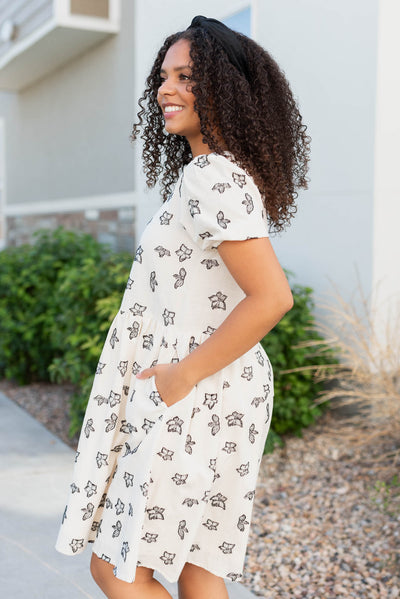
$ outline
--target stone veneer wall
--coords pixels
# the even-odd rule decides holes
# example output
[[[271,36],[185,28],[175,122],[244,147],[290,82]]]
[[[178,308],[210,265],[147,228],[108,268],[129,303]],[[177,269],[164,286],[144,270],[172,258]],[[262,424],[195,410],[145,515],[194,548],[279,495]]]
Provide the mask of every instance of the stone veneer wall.
[[[6,246],[14,246],[26,243],[30,243],[34,240],[33,233],[39,229],[46,229],[53,230],[60,226],[70,230],[79,230],[90,234],[100,242],[109,244],[114,251],[127,251],[133,254],[135,250],[135,213],[134,208],[121,208],[110,210],[84,210],[75,212],[21,215],[7,217],[7,233]]]

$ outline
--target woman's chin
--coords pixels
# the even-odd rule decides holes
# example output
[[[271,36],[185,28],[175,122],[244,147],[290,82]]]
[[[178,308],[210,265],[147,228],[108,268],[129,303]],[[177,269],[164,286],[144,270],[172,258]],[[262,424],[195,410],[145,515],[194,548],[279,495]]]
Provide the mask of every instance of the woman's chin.
[[[180,135],[184,135],[181,128],[173,124],[174,123],[165,122],[164,127],[167,133],[171,134]]]

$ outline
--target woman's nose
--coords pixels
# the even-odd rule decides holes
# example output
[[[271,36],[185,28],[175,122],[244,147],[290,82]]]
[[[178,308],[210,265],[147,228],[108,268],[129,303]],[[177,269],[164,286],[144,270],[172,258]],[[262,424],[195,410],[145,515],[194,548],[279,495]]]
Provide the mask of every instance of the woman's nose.
[[[174,86],[171,80],[169,79],[165,79],[161,84],[158,91],[162,94],[170,94],[174,93]]]

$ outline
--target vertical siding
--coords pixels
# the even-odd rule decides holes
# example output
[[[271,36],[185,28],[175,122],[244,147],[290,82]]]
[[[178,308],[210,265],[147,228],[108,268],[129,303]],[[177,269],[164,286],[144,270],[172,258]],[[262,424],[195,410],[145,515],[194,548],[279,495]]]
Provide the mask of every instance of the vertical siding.
[[[134,21],[134,1],[123,0],[121,19],[124,25],[118,35],[111,36],[40,80],[24,89],[18,94],[8,128],[7,165],[7,205],[61,200],[128,192],[134,189],[133,160],[134,155],[129,137],[133,120],[134,91],[133,86],[133,66],[134,44],[131,25]]]
[[[0,58],[7,52],[17,43],[21,41],[51,18],[53,13],[53,0],[13,0],[13,3],[8,0],[0,0],[0,27],[3,22],[9,19],[15,23],[17,28],[15,38],[7,42],[0,41]]]

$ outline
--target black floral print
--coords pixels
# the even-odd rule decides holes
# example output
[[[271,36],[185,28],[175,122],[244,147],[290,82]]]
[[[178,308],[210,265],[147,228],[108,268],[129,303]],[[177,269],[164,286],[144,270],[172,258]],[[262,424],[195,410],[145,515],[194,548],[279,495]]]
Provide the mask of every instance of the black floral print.
[[[175,251],[179,258],[180,263],[181,262],[190,258],[193,251],[192,249],[188,248],[185,244],[181,244],[181,245],[178,250]]]
[[[271,364],[259,343],[222,370],[199,382],[186,396],[170,407],[165,404],[157,388],[156,377],[137,379],[136,373],[158,363],[177,363],[209,338],[245,295],[233,279],[217,250],[220,242],[268,236],[268,224],[260,195],[253,181],[229,156],[210,154],[196,157],[185,168],[172,196],[159,209],[147,225],[140,239],[120,308],[109,330],[98,364],[75,459],[73,478],[57,542],[57,550],[70,555],[81,553],[89,542],[98,556],[113,565],[114,574],[122,580],[133,582],[137,564],[159,570],[171,583],[178,579],[186,560],[233,581],[241,580],[259,465],[272,413],[273,381]]]
[[[175,279],[174,287],[175,289],[179,287],[183,286],[185,280],[186,274],[187,274],[185,269],[183,268],[184,267],[180,268],[178,273],[173,275],[176,280]]]
[[[199,206],[199,200],[196,200],[190,199],[188,203],[190,212],[190,214],[193,218],[195,215],[196,214],[200,214],[201,212]]]
[[[172,218],[174,216],[166,211],[164,211],[162,215],[160,217],[160,224],[163,225],[170,225],[170,221]]]
[[[81,519],[86,520],[92,516],[94,508],[94,506],[92,503],[88,503],[86,507],[87,508],[82,508],[83,515]]]
[[[247,521],[246,516],[245,514],[241,514],[243,515],[239,516],[237,524],[237,528],[241,531],[244,531],[245,529],[245,525],[249,525],[249,521]]]
[[[217,222],[220,227],[224,229],[227,229],[228,224],[231,222],[227,217],[226,219],[222,210],[217,213]]]
[[[162,508],[158,506],[145,510],[148,512],[148,516],[150,520],[155,519],[164,519],[163,513],[165,510],[165,508]]]
[[[229,183],[225,182],[223,183],[216,183],[212,188],[213,191],[216,190],[221,194],[224,193],[225,190],[230,188],[231,187]]]
[[[245,199],[241,202],[246,206],[246,210],[249,215],[254,209],[254,206],[252,198],[249,193],[245,193]]]
[[[162,448],[157,454],[165,460],[172,460],[172,455],[173,457],[174,452],[169,450],[164,447],[162,447]]]
[[[227,299],[227,295],[225,295],[220,291],[216,292],[218,293],[211,295],[213,296],[209,296],[209,299],[211,303],[211,308],[214,309],[221,309],[226,310],[226,305],[225,300]]]
[[[140,263],[142,263],[142,258],[143,248],[139,245],[135,253],[135,260],[136,260]]]
[[[161,258],[165,256],[170,256],[171,254],[169,250],[161,246],[157,246],[155,249],[156,252],[158,252],[158,256]]]

